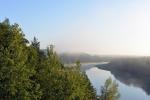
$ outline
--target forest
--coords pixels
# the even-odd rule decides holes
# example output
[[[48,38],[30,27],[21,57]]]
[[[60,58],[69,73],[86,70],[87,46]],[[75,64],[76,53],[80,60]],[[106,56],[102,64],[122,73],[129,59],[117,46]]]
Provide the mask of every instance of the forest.
[[[137,87],[139,87],[143,89],[147,94],[148,95],[150,95],[150,89],[149,87],[150,83],[149,79],[150,81],[150,72],[149,74],[150,68],[150,58],[148,57],[125,57],[127,58],[122,58],[113,60],[109,63],[103,66],[99,66],[99,65],[96,66],[102,69],[111,71],[111,72],[116,78],[117,79],[126,84],[129,85],[133,84],[134,85]]]
[[[72,68],[68,67],[64,67],[64,65],[55,51],[53,45],[48,46],[46,50],[46,54],[41,48],[40,50],[40,43],[37,38],[34,37],[32,41],[30,42],[27,38],[26,40],[25,35],[19,25],[15,23],[14,24],[10,24],[9,19],[5,19],[4,21],[0,22],[0,100],[118,100],[119,98],[118,86],[116,82],[109,78],[101,88],[101,95],[97,95],[95,89],[94,89],[85,73],[80,71],[80,67],[81,67],[80,61],[76,61],[76,66]]]

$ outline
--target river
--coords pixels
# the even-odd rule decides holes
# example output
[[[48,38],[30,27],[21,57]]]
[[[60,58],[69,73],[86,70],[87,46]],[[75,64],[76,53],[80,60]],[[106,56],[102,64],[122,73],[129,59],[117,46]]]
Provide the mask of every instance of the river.
[[[103,63],[92,63],[82,64],[81,70],[86,72],[86,73],[94,88],[96,89],[97,95],[100,95],[100,90],[102,85],[103,86],[105,82],[105,80],[109,78],[110,77],[117,82],[119,86],[118,89],[120,93],[121,97],[120,95],[120,100],[150,100],[150,96],[146,94],[146,92],[142,89],[139,87],[132,85],[127,85],[120,81],[115,78],[113,74],[112,75],[110,71],[103,70],[96,67],[95,66],[95,65],[100,64],[105,64],[105,62],[101,62]]]

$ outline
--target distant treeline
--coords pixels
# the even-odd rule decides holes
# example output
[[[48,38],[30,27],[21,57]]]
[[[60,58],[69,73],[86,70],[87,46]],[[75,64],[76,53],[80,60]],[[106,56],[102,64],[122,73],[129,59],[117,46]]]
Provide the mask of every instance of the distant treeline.
[[[94,89],[85,73],[83,73],[79,70],[80,64],[79,60],[78,62],[77,62],[75,67],[72,68],[68,67],[64,67],[59,58],[59,57],[53,48],[53,44],[46,48],[47,53],[43,52],[44,51],[40,49],[40,43],[35,37],[31,43],[26,39],[24,34],[18,24],[14,24],[12,25],[10,24],[8,19],[7,19],[0,23],[0,100],[117,100],[119,95],[118,94],[117,84],[110,79],[107,80],[105,84],[102,88],[101,96],[97,96]]]
[[[81,60],[79,61],[83,63],[90,62],[109,62],[113,59],[117,58],[119,57],[111,56],[106,56],[92,55],[84,53],[61,53],[63,54],[59,54],[60,58],[63,63],[73,63],[77,60]]]

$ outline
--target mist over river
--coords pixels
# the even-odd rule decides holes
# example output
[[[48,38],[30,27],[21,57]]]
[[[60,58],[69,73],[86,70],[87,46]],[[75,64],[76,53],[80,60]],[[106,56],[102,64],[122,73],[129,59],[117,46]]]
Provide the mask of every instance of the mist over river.
[[[139,85],[135,83],[138,81],[134,81],[134,77],[130,76],[131,77],[133,78],[129,80],[128,79],[128,83],[129,83],[131,84],[127,84],[124,78],[125,77],[119,76],[117,76],[111,73],[111,71],[101,69],[100,67],[96,67],[96,65],[102,65],[102,66],[107,64],[107,62],[102,62],[100,63],[86,63],[82,64],[81,70],[86,72],[84,73],[86,73],[94,88],[95,88],[98,96],[100,93],[101,86],[103,86],[105,82],[105,80],[109,78],[110,77],[117,82],[119,86],[118,88],[121,96],[120,95],[120,100],[150,100],[150,96],[148,94],[146,90],[145,92],[145,90],[141,88],[143,87],[137,86]],[[144,85],[144,82],[143,83]]]

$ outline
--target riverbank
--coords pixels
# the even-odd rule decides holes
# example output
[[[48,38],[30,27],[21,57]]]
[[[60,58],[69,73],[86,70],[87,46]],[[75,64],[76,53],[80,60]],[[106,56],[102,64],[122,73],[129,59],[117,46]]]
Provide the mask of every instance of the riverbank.
[[[110,62],[109,64],[101,65],[96,65],[97,68],[109,71],[113,74],[116,79],[123,83],[127,85],[132,85],[136,87],[138,87],[144,90],[147,94],[148,95],[150,95],[150,80],[149,82],[150,78],[150,66],[149,68],[150,62],[149,63],[148,59],[143,59],[135,58],[137,59],[133,58],[135,59],[131,58],[133,59],[122,59]]]

